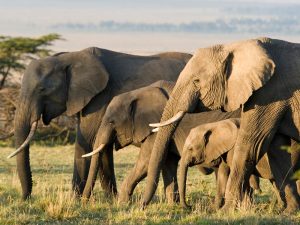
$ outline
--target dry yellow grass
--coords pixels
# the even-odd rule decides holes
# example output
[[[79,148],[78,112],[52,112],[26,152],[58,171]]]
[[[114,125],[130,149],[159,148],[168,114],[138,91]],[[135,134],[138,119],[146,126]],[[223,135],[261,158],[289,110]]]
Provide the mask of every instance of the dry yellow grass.
[[[280,214],[271,187],[267,181],[262,182],[263,193],[255,197],[256,204],[247,209],[241,209],[234,212],[224,214],[220,212],[215,212],[213,208],[213,197],[215,193],[215,187],[214,176],[201,176],[195,168],[190,169],[188,180],[188,198],[194,207],[192,211],[183,210],[177,205],[167,205],[163,200],[162,181],[153,203],[144,211],[140,210],[139,203],[145,182],[143,182],[137,187],[131,205],[120,205],[112,200],[106,199],[98,181],[96,185],[95,193],[86,205],[74,198],[71,188],[71,182],[73,166],[73,146],[42,147],[33,145],[31,153],[31,160],[34,182],[32,199],[26,202],[20,201],[20,186],[16,172],[15,161],[5,158],[13,148],[1,148],[0,155],[0,224],[123,224],[300,224],[300,212],[294,215],[285,216]],[[115,153],[115,164],[118,186],[132,167],[138,152],[137,148],[130,147]]]

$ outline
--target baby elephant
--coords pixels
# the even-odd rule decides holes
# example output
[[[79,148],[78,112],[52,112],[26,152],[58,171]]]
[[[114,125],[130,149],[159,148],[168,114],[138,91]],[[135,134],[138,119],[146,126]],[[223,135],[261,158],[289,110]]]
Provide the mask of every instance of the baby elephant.
[[[228,119],[217,122],[209,123],[195,127],[190,132],[186,140],[181,157],[179,175],[179,185],[180,201],[183,207],[189,207],[186,203],[185,199],[186,191],[186,180],[188,167],[196,165],[202,165],[211,168],[219,168],[217,183],[217,188],[216,203],[221,207],[224,196],[227,180],[230,172],[230,168],[233,162],[234,147],[238,134],[240,123],[240,119]],[[283,201],[286,212],[291,212],[299,209],[300,201],[295,181],[290,178],[293,173],[291,162],[291,155],[286,151],[281,150],[281,146],[291,145],[290,140],[281,135],[276,135],[273,140],[270,147],[271,149],[259,160],[253,173],[254,174],[262,178],[269,179],[271,182],[279,192],[280,198]],[[249,181],[245,181],[244,192],[247,192],[249,185]]]

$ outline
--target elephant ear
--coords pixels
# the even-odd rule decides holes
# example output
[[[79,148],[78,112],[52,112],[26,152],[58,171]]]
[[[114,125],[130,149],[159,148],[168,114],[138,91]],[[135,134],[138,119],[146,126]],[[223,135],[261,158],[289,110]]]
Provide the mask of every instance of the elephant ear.
[[[68,85],[68,99],[66,104],[67,108],[66,112],[69,116],[74,114],[82,110],[89,102],[93,97],[105,89],[107,85],[109,79],[109,75],[101,61],[94,54],[94,48],[90,48],[85,50],[78,52],[69,53],[61,55],[67,66],[66,68]]]
[[[224,48],[226,57],[224,67],[225,72],[228,78],[227,80],[226,93],[224,108],[227,111],[233,111],[237,109],[242,105],[249,99],[253,92],[257,90],[266,84],[274,74],[275,64],[269,56],[267,52],[262,45],[261,40],[251,40],[233,44],[225,47]]]
[[[137,97],[134,105],[133,120],[133,140],[136,144],[142,142],[145,138],[151,134],[153,128],[148,124],[160,121],[161,117],[163,111],[168,98],[165,93],[164,90],[158,87],[153,87],[149,86],[144,89],[145,90],[141,89],[141,93]]]
[[[210,163],[214,160],[215,160],[225,153],[232,149],[234,146],[237,138],[239,126],[239,120],[237,119],[229,119],[221,121],[210,125],[212,125],[211,129],[208,129],[206,133],[204,135],[206,145],[204,155],[205,153],[205,162],[209,164]]]

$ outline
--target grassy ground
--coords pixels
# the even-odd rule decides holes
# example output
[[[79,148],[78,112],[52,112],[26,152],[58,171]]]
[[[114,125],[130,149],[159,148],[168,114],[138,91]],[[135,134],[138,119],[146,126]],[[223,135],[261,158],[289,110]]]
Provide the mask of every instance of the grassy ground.
[[[262,182],[262,194],[256,195],[255,200],[256,204],[247,209],[240,209],[234,212],[224,214],[213,211],[213,197],[215,193],[215,187],[214,176],[206,176],[200,175],[195,168],[190,169],[187,189],[189,200],[194,206],[192,211],[183,210],[178,206],[172,206],[164,203],[161,183],[154,201],[144,212],[138,208],[145,182],[141,183],[137,188],[131,204],[127,205],[119,205],[114,201],[106,199],[98,181],[96,186],[95,193],[89,203],[83,204],[72,196],[71,182],[73,163],[73,145],[50,147],[33,146],[31,152],[31,162],[34,182],[33,189],[33,197],[30,201],[24,202],[20,200],[20,186],[16,172],[15,159],[6,160],[6,156],[14,149],[10,148],[1,148],[0,155],[0,224],[123,224],[300,224],[300,212],[294,215],[285,216],[278,213],[278,208],[271,187],[268,182]],[[132,167],[139,151],[133,146],[115,153],[115,164],[118,186]]]

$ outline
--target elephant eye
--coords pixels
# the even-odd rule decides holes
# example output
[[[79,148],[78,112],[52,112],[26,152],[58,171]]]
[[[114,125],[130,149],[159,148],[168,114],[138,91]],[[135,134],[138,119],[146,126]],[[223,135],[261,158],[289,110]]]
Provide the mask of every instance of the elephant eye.
[[[194,85],[198,86],[200,82],[200,80],[198,79],[194,79],[196,80],[193,80]]]
[[[45,87],[41,86],[39,87],[38,88],[39,93],[40,92],[43,92],[47,89]]]

